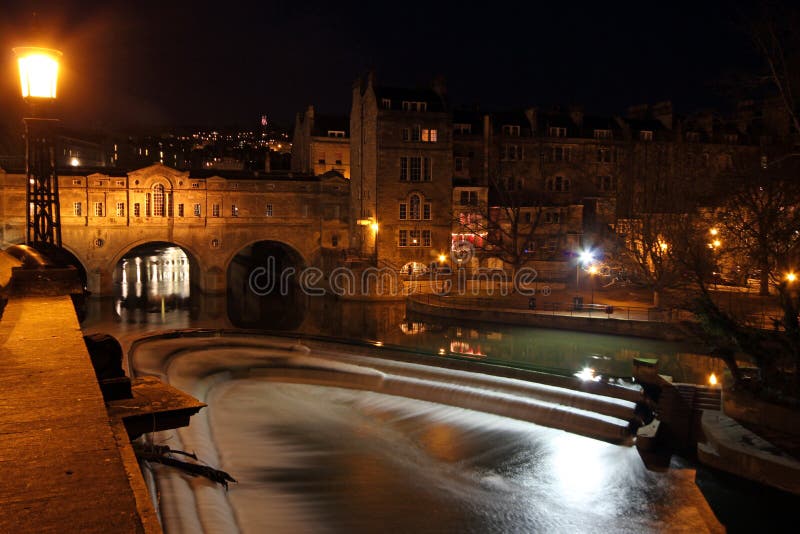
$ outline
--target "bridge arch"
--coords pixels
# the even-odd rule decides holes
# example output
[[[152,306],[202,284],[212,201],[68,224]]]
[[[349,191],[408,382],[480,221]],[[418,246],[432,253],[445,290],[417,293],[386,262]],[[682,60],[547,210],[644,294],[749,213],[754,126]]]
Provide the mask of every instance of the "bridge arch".
[[[100,271],[106,273],[112,273],[111,276],[102,276],[100,292],[104,295],[114,294],[114,285],[119,282],[117,269],[117,265],[134,250],[150,245],[155,247],[164,246],[174,246],[183,250],[189,263],[189,276],[192,289],[198,289],[203,292],[205,288],[204,274],[199,255],[191,246],[184,243],[180,240],[166,240],[154,238],[142,239],[127,243],[111,255],[108,264],[99,266]]]
[[[226,262],[227,305],[229,318],[234,325],[247,328],[262,328],[285,330],[297,328],[305,318],[307,303],[307,296],[297,284],[298,276],[308,264],[300,251],[285,240],[267,239],[251,241],[240,247]]]

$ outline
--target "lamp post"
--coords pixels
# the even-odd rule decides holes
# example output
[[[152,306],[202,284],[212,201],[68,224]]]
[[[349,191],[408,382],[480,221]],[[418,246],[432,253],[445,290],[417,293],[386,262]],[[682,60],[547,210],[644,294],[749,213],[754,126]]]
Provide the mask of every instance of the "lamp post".
[[[594,303],[593,298],[595,281],[594,283],[595,276],[594,276],[598,271],[597,267],[595,265],[591,265],[589,269],[590,278],[591,292],[591,302],[592,306]]]
[[[35,47],[19,47],[13,49],[18,59],[18,63],[22,96],[28,107],[27,112],[28,116],[24,118],[26,146],[26,244],[33,246],[45,244],[61,247],[60,208],[56,159],[56,125],[58,121],[44,116],[56,97],[57,81],[61,51]]]

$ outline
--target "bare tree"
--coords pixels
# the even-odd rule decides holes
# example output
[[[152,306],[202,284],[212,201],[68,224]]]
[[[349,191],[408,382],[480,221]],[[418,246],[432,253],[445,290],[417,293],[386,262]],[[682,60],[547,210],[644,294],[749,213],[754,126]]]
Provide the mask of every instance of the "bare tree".
[[[540,259],[552,259],[564,243],[569,216],[569,208],[551,205],[549,197],[526,190],[521,183],[492,176],[489,180],[489,198],[485,201],[468,203],[460,213],[456,213],[456,224],[461,232],[481,237],[474,242],[476,252],[488,257],[497,257],[516,271],[533,260]],[[551,246],[541,246],[544,241],[549,241]]]

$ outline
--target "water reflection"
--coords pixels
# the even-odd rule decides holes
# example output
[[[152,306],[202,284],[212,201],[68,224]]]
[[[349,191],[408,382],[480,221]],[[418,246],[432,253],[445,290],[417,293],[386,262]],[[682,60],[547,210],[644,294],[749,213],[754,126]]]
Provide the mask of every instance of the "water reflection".
[[[161,247],[139,247],[124,256],[117,266],[115,273],[115,291],[114,310],[116,318],[127,323],[157,323],[162,324],[174,321],[175,317],[167,318],[167,314],[188,316],[192,308],[190,266],[189,258],[181,248],[172,246]]]
[[[124,324],[168,327],[172,328],[233,326],[243,328],[293,332],[370,342],[376,345],[396,345],[447,358],[465,358],[567,375],[589,368],[604,379],[631,376],[633,358],[656,358],[661,372],[679,382],[705,383],[712,372],[720,376],[725,367],[719,360],[701,355],[682,344],[636,338],[547,329],[539,329],[484,323],[469,323],[408,314],[403,301],[354,301],[325,297],[310,297],[292,285],[287,293],[274,292],[260,297],[249,290],[246,273],[266,257],[276,257],[284,265],[294,261],[289,254],[265,243],[237,256],[228,271],[228,296],[212,297],[191,293],[190,260],[182,249],[169,245],[136,249],[122,259],[116,271],[117,294],[112,315]],[[97,310],[95,316],[109,313]]]

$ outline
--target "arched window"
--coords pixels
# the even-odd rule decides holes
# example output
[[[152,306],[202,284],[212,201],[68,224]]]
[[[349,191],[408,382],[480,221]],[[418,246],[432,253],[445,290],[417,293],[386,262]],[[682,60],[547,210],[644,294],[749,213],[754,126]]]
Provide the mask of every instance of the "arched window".
[[[415,194],[410,197],[409,206],[409,219],[415,220],[419,220],[421,218],[420,213],[420,207],[421,201],[419,196]]]
[[[163,217],[165,214],[165,199],[164,186],[160,184],[153,185],[153,216],[159,217]]]

